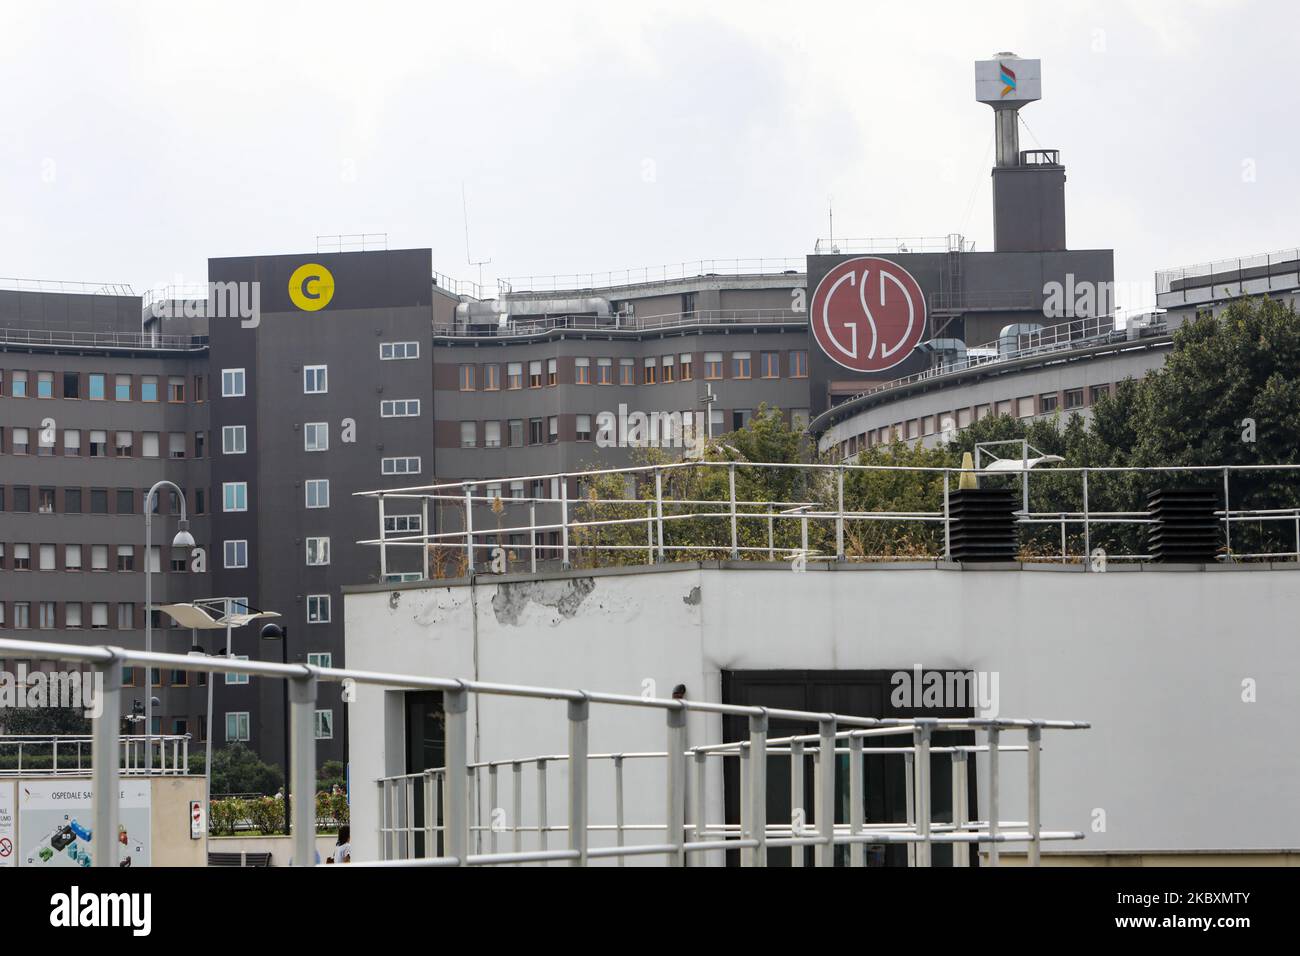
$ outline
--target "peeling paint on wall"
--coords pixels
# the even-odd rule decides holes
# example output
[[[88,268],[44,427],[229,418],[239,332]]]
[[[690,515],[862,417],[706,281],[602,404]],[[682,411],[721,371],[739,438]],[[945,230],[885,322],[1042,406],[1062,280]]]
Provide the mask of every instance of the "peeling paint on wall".
[[[698,586],[694,586],[687,595],[682,598],[683,602],[689,606],[698,606],[701,602],[701,588]]]
[[[557,612],[559,616],[553,623],[559,623],[560,619],[572,618],[595,588],[594,578],[576,578],[564,580],[501,583],[492,599],[493,610],[498,622],[506,625],[519,626],[521,617],[532,603]]]
[[[426,627],[443,624],[454,618],[461,619],[458,613],[468,602],[468,597],[459,591],[448,588],[439,590],[427,596],[415,606],[413,620],[419,625]]]

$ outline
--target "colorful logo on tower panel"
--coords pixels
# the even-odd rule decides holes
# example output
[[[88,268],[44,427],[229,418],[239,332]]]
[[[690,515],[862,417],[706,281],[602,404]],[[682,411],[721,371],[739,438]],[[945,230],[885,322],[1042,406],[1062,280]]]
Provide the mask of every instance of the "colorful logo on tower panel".
[[[924,293],[915,278],[905,269],[891,261],[872,257],[860,257],[842,262],[827,272],[816,288],[812,299],[810,317],[814,338],[825,354],[839,365],[857,372],[867,373],[882,372],[905,361],[924,337],[926,329],[926,309]]]
[[[999,64],[1000,69],[999,78],[1004,85],[1001,95],[1003,97],[1016,91],[1016,75],[1014,71],[1004,63]]]
[[[334,279],[332,273],[325,267],[317,263],[307,263],[295,270],[289,280],[288,293],[293,304],[302,311],[317,311],[327,306],[334,294]]]

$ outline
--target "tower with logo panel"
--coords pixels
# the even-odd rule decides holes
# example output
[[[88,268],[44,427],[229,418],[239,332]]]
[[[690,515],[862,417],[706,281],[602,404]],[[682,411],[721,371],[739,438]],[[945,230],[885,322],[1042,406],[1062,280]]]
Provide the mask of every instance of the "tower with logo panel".
[[[1114,269],[1112,249],[1067,249],[1065,228],[1064,169],[1057,149],[1020,150],[1019,110],[1042,97],[1041,62],[1004,52],[975,64],[975,100],[993,107],[996,157],[991,175],[994,212],[993,249],[986,251],[956,233],[933,241],[855,244],[852,240],[822,245],[807,259],[811,407],[814,415],[865,390],[924,372],[982,347],[994,348],[1008,326],[1041,327],[1072,323],[1092,327],[1113,313]]]

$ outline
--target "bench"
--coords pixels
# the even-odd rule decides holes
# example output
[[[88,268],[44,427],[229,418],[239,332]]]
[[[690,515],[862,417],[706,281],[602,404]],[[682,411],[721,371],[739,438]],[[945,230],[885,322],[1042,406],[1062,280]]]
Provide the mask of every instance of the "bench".
[[[272,855],[270,852],[209,852],[207,865],[211,867],[270,867]]]

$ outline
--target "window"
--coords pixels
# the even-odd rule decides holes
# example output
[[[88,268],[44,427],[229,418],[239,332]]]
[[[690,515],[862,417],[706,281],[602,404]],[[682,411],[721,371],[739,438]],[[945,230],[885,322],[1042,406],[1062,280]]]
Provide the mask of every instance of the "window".
[[[490,483],[486,486],[486,497],[494,501],[502,497],[502,485],[498,482]]]
[[[91,567],[92,571],[108,571],[108,545],[91,545]]]
[[[597,358],[596,384],[601,385],[613,385],[613,370],[611,358]]]
[[[56,625],[56,602],[48,601],[39,602],[38,609],[38,627],[41,629],[53,629]]]
[[[222,450],[224,455],[246,454],[246,425],[234,425],[222,427]]]
[[[779,364],[779,354],[776,352],[760,352],[760,377],[767,379],[775,379],[780,377]]]
[[[415,399],[381,400],[381,417],[418,417],[420,413],[420,399]]]
[[[329,479],[310,479],[305,482],[305,507],[310,508],[328,508],[330,504],[330,486]]]
[[[91,507],[91,513],[103,515],[108,514],[108,493],[106,489],[91,489],[90,495]]]
[[[62,393],[64,398],[72,399],[76,399],[80,398],[80,377],[78,373],[74,372],[63,372],[63,389]]]
[[[311,566],[321,566],[330,564],[330,537],[307,537],[306,542],[306,565]]]
[[[749,379],[751,376],[751,353],[747,352],[737,352],[732,354],[733,364],[733,372],[732,377],[736,379]]]
[[[996,403],[996,413],[999,417],[1004,416],[1010,417],[1011,413],[1011,400],[1003,400]]]
[[[548,443],[557,443],[559,439],[559,420],[558,416],[552,416],[548,418]]]
[[[117,604],[117,630],[133,630],[135,621],[135,604],[127,602],[122,602]]]
[[[108,603],[92,603],[91,625],[92,629],[107,629],[108,625]]]
[[[228,540],[223,542],[224,558],[224,567],[228,569],[246,568],[248,564],[248,542],[244,539]]]
[[[28,373],[25,371],[13,371],[11,385],[11,397],[18,398],[27,397],[27,389]]]
[[[522,370],[522,363],[513,362],[507,364],[507,388],[510,390],[522,389],[523,385]]]
[[[575,358],[575,384],[580,385],[587,385],[591,384],[590,375],[590,359],[585,357]]]
[[[318,740],[329,740],[333,739],[333,710],[315,710],[315,738]]]
[[[40,488],[38,492],[38,513],[45,514],[53,514],[55,510],[55,492],[53,488]]]
[[[808,374],[807,359],[807,350],[797,350],[789,352],[789,370],[791,378],[806,378]]]
[[[250,740],[249,729],[249,712],[229,712],[225,714],[226,728],[226,742],[246,742]]]
[[[809,408],[795,408],[791,410],[791,427],[796,431],[801,431],[806,430],[810,419]]]
[[[460,391],[476,391],[476,367],[471,364],[463,364],[459,366],[459,373],[458,378]]]
[[[980,421],[988,417],[991,412],[991,405],[986,403],[975,407],[975,420]]]
[[[134,555],[134,545],[118,545],[116,548],[116,570],[120,572],[131,572],[135,570]]]
[[[547,385],[551,387],[556,386],[558,382],[557,367],[557,359],[552,358],[547,361]]]
[[[672,383],[675,379],[675,372],[676,368],[675,361],[675,357],[670,355],[662,358],[661,363],[661,381],[665,383]]]
[[[523,420],[508,420],[508,439],[510,447],[520,447],[524,445],[523,434]]]
[[[77,429],[64,429],[64,453],[65,457],[75,457],[80,455],[81,447],[81,432]]]
[[[381,474],[386,475],[411,475],[418,474],[421,470],[421,459],[417,456],[411,457],[390,457],[381,459]]]
[[[385,515],[384,532],[393,534],[418,533],[422,530],[422,516],[418,514],[409,514],[405,515]],[[491,489],[493,486],[489,485],[488,497],[492,497]]]
[[[484,423],[484,445],[488,448],[497,448],[501,447],[501,425],[500,421],[488,421]]]
[[[141,376],[141,401],[146,402],[157,402],[159,399],[159,382],[157,376]]]
[[[529,445],[538,445],[544,443],[544,420],[539,418],[529,420]]]
[[[735,409],[732,413],[732,430],[737,431],[746,427],[752,418],[752,409]]]
[[[202,515],[206,513],[206,489],[197,487],[194,491],[194,514]]]
[[[245,397],[245,369],[239,368],[237,369],[222,369],[222,397]]]
[[[64,564],[65,570],[72,571],[79,571],[82,567],[82,545],[78,544],[69,544],[65,546],[65,555]]]
[[[141,435],[141,456],[147,458],[155,458],[159,457],[159,434],[156,432],[143,432]],[[92,446],[92,458],[94,454],[96,432],[92,432],[91,442]]]
[[[313,365],[303,367],[304,381],[304,394],[319,394],[328,392],[327,373],[327,365]]]
[[[1017,417],[1021,419],[1031,418],[1034,414],[1034,401],[1032,397],[1022,397],[1017,400]]]
[[[692,353],[684,353],[679,356],[680,368],[680,381],[689,381],[693,379],[692,358]]]
[[[522,481],[512,481],[510,484],[510,496],[514,499],[520,499],[524,498],[524,486]]]
[[[328,623],[331,619],[331,595],[307,595],[307,623]]]
[[[619,360],[620,378],[620,384],[625,386],[635,384],[635,363],[633,358],[622,358]]]
[[[125,402],[131,400],[132,392],[132,376],[128,374],[115,375],[115,400]]]
[[[462,421],[460,424],[460,447],[465,448],[472,448],[477,447],[477,423],[473,421]]]
[[[1083,388],[1066,390],[1064,394],[1064,405],[1066,409],[1073,409],[1082,407],[1084,403]]]
[[[24,427],[14,427],[11,432],[11,452],[16,455],[26,455],[30,453],[30,448],[29,429]]]
[[[529,361],[529,388],[538,388],[542,387],[542,364],[539,359],[538,361]]]
[[[1089,404],[1096,404],[1101,398],[1110,394],[1110,385],[1102,385],[1100,386],[1092,386],[1090,390],[1090,395]]]
[[[194,434],[194,458],[204,458],[205,438],[206,433],[203,431],[196,431]]]
[[[205,378],[202,376],[195,376],[194,381],[194,401],[197,403],[203,403],[205,400]]]
[[[184,459],[186,456],[186,433],[180,432],[173,432],[168,435],[169,441],[168,457],[172,459]]]
[[[1053,412],[1057,409],[1058,403],[1058,397],[1056,393],[1047,393],[1039,396],[1039,409],[1040,413],[1048,413]]]
[[[496,364],[483,365],[483,388],[487,391],[493,391],[500,390],[501,385],[500,376],[500,366]]]
[[[65,628],[74,629],[82,627],[82,604],[79,602],[68,602],[65,606],[64,624]]]
[[[644,359],[643,365],[644,369],[643,376],[643,384],[652,385],[657,383],[657,358],[649,357]]]
[[[189,567],[190,555],[190,548],[173,548],[170,553],[169,570],[174,573],[183,573],[187,571]]]
[[[592,419],[590,414],[580,414],[575,417],[576,441],[592,441],[591,429]]]
[[[380,343],[380,360],[392,360],[415,359],[419,357],[419,343],[415,341],[404,342]]]
[[[328,451],[328,422],[315,422],[304,424],[304,450],[310,452]]]
[[[14,614],[14,628],[19,629],[30,629],[30,602],[15,602],[13,606]]]
[[[307,662],[309,666],[324,668],[332,668],[332,652],[309,652],[307,655]]]
[[[52,544],[42,544],[39,546],[38,559],[38,569],[44,571],[51,571],[56,570],[56,546]]]
[[[37,397],[43,399],[53,398],[53,372],[43,371],[38,373],[37,386],[38,384]]]
[[[170,403],[185,403],[185,378],[182,376],[169,376],[167,382],[167,401]]]
[[[223,512],[242,512],[247,510],[247,482],[223,482]]]
[[[91,373],[88,380],[89,388],[89,398],[92,400],[104,400],[106,396],[106,376],[102,373]]]
[[[722,363],[722,352],[706,352],[704,355],[704,378],[707,380],[719,380],[723,378]]]
[[[129,431],[119,431],[115,433],[115,454],[119,457],[131,457],[133,446],[133,433]]]

